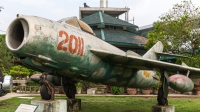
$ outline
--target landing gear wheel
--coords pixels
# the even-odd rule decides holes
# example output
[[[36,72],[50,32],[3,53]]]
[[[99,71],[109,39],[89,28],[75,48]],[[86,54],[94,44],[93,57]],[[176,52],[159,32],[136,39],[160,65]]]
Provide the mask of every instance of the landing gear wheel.
[[[66,85],[64,88],[65,93],[67,97],[71,99],[74,98],[75,98],[76,90],[76,86],[73,84],[68,84],[70,85]]]
[[[40,94],[42,98],[42,99],[46,100],[50,100],[51,98],[51,96],[48,92],[48,91],[47,87],[43,84],[43,86],[42,84],[40,90]]]
[[[47,100],[54,100],[55,89],[54,85],[50,82],[46,80],[46,75],[48,74],[43,73],[40,77],[40,83],[41,87],[40,90],[40,94],[42,98],[42,99]]]
[[[78,82],[74,79],[73,79],[66,77],[62,77],[63,81],[62,79],[62,83],[63,89],[66,95],[69,99],[75,99],[76,90],[76,86],[74,85]]]

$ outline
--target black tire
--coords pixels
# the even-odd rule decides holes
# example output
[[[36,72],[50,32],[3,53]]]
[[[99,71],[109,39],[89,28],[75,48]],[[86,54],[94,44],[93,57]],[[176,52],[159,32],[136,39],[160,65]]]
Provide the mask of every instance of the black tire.
[[[74,85],[68,85],[64,87],[64,89],[66,96],[70,99],[75,98],[76,90],[76,86]]]
[[[51,98],[51,96],[48,92],[48,90],[45,84],[42,84],[40,90],[40,94],[42,98],[42,99],[46,100],[50,100]]]

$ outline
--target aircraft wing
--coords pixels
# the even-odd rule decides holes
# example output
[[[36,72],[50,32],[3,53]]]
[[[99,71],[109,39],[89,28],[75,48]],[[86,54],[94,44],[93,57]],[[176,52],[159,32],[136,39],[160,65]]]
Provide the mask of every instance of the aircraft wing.
[[[151,59],[147,59],[139,56],[130,55],[130,53],[119,54],[115,54],[115,53],[102,50],[94,49],[90,49],[91,52],[98,57],[104,61],[106,61],[108,63],[113,64],[117,66],[122,66],[130,68],[134,68],[140,70],[156,70],[158,71],[162,69],[168,72],[168,73],[172,73],[177,74],[175,73],[180,73],[184,75],[186,75],[189,69],[190,73],[189,77],[200,77],[200,69],[198,68],[191,67],[174,64],[160,61]]]

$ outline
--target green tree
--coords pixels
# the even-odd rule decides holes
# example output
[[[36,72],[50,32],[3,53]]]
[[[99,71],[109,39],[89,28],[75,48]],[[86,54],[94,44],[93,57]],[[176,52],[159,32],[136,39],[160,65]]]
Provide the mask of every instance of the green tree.
[[[5,42],[5,35],[0,35],[0,70],[1,68],[4,73],[8,73],[10,69],[13,65],[11,62],[12,62],[13,57],[12,53],[8,50],[6,45]]]
[[[9,74],[13,76],[14,77],[22,77],[20,78],[24,77],[29,76],[31,72],[30,71],[30,70],[26,68],[19,65],[15,66],[13,66],[10,71]]]
[[[145,44],[145,48],[148,49],[150,49],[157,41],[161,41],[164,45],[164,51],[168,51],[166,50],[170,49],[170,44],[169,46],[166,40],[165,42],[165,38],[164,34],[165,32],[162,28],[162,22],[160,21],[156,21],[158,22],[154,22],[153,25],[153,30],[151,31],[147,34],[148,40],[149,41]]]
[[[147,36],[149,40],[147,43],[146,48],[150,48],[153,44],[157,42],[158,40],[163,42],[165,47],[165,51],[170,51],[174,53],[180,52],[183,53],[191,54],[192,56],[196,56],[196,52],[200,45],[200,37],[199,39],[200,34],[199,32],[200,22],[199,7],[195,7],[195,5],[190,1],[183,1],[179,4],[175,4],[173,8],[166,13],[160,16],[160,20],[156,22],[153,24],[154,30],[150,32],[149,32]]]
[[[14,56],[8,49],[5,42],[5,36],[7,35],[3,34],[1,35],[0,33],[0,70],[1,68],[4,74],[9,74],[11,70],[11,66],[12,67],[14,66],[13,61],[14,60],[18,59],[15,57]],[[29,74],[33,74],[38,73],[38,71],[34,71],[34,70],[29,69],[27,70],[31,73]]]
[[[200,47],[200,18],[199,11],[200,13],[199,7],[195,7],[195,5],[190,1],[192,0],[187,1],[183,0],[180,4],[175,4],[171,10],[170,10],[166,13],[160,16],[160,20],[154,23],[153,26],[154,30],[149,32],[147,35],[148,39],[148,41],[144,48],[150,49],[157,41],[161,41],[164,45],[164,51],[167,52],[177,53],[189,56],[189,58],[185,59],[178,59],[177,63],[181,64],[180,63],[181,61],[185,62],[187,65],[195,67],[200,67],[200,63],[196,63],[200,61],[200,57],[196,55],[198,55],[200,50],[199,45]]]

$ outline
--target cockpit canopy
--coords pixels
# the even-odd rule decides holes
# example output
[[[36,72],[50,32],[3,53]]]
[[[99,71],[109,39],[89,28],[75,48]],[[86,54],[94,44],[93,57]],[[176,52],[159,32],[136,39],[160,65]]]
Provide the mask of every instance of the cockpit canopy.
[[[84,22],[78,19],[76,18],[78,17],[72,17],[68,18],[65,18],[61,20],[57,21],[59,22],[63,22],[70,25],[81,29],[81,30],[91,34],[95,36],[95,34],[89,25],[88,25]]]

